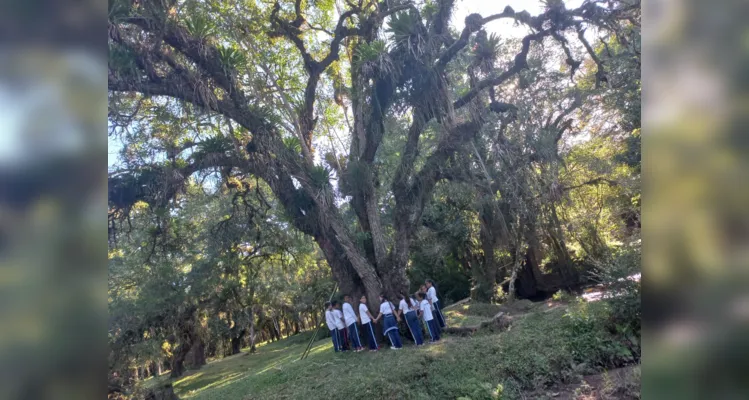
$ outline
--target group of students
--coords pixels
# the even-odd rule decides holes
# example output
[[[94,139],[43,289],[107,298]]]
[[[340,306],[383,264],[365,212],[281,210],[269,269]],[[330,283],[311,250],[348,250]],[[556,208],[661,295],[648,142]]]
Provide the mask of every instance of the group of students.
[[[376,352],[379,348],[375,334],[374,326],[381,318],[383,322],[383,335],[387,336],[391,344],[391,349],[401,349],[402,345],[398,328],[401,318],[405,318],[411,336],[417,346],[424,345],[424,339],[420,320],[423,320],[430,338],[429,343],[434,343],[440,340],[440,330],[446,326],[434,283],[431,279],[427,279],[415,296],[418,300],[403,293],[399,295],[400,301],[397,309],[387,298],[384,294],[379,295],[380,302],[379,313],[376,318],[368,311],[366,296],[361,296],[358,308],[358,316],[354,309],[351,296],[345,294],[341,312],[341,305],[338,301],[326,302],[325,308],[326,323],[330,331],[335,352],[350,350],[357,352],[364,350],[360,338],[358,324],[364,332],[370,351]]]

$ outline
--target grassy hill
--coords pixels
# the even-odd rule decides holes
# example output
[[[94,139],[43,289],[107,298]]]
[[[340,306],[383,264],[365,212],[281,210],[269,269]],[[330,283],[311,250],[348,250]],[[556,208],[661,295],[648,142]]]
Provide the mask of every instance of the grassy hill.
[[[499,398],[514,399],[536,393],[530,398],[564,398],[565,391],[574,399],[576,389],[584,397],[585,384],[579,385],[582,376],[635,363],[637,357],[624,338],[610,333],[605,327],[609,311],[607,303],[538,304],[512,309],[490,304],[465,304],[446,311],[450,325],[473,326],[490,319],[499,311],[505,311],[506,319],[502,327],[488,327],[469,337],[445,336],[442,343],[416,348],[406,340],[402,351],[384,349],[376,353],[369,352],[334,354],[329,338],[316,341],[309,357],[302,361],[297,361],[310,337],[309,332],[259,347],[256,354],[241,354],[215,361],[173,382],[176,394],[183,399],[446,399],[468,398],[473,400]],[[640,387],[631,383],[634,377],[610,384],[629,388],[625,394],[609,398],[634,398]]]

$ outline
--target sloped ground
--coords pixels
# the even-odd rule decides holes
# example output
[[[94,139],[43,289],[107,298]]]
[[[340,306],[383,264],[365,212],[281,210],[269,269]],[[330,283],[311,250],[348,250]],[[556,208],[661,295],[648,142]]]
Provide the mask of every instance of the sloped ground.
[[[632,366],[616,369],[593,375],[585,376],[579,384],[557,385],[541,390],[535,391],[526,395],[527,399],[548,400],[634,400],[640,399],[640,391],[641,377],[640,366]]]
[[[417,348],[405,339],[405,349],[397,351],[386,349],[376,352],[334,354],[328,337],[315,342],[311,355],[306,360],[297,361],[306,346],[307,333],[258,348],[257,354],[242,354],[216,361],[174,382],[175,393],[182,399],[414,399],[493,399],[501,391],[501,399],[558,398],[583,400],[601,398],[595,388],[587,395],[596,397],[562,397],[580,388],[581,377],[603,372],[604,367],[615,368],[635,361],[632,357],[622,354],[615,337],[600,336],[610,334],[594,328],[589,339],[584,335],[573,339],[568,311],[594,314],[605,311],[605,302],[599,302],[597,310],[577,310],[579,306],[548,303],[521,303],[509,307],[487,304],[465,304],[445,311],[449,324],[468,326],[490,319],[502,310],[511,322],[509,327],[481,329],[471,336],[462,337],[446,335],[441,343]],[[632,397],[607,397],[614,400]]]

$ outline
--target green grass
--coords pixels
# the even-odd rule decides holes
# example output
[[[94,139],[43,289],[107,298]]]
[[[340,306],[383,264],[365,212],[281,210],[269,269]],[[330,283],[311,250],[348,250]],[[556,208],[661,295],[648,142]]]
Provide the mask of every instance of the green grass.
[[[498,333],[486,332],[463,338],[446,336],[440,344],[416,348],[407,341],[403,351],[384,349],[376,353],[369,352],[336,354],[328,337],[315,342],[311,354],[306,360],[297,361],[305,346],[308,333],[259,347],[255,355],[242,354],[212,362],[197,371],[174,382],[175,391],[182,399],[339,399],[454,399],[467,396],[473,400],[493,398],[490,392],[500,384],[505,388],[501,399],[521,398],[521,392],[545,387],[556,382],[569,382],[581,374],[602,369],[607,359],[597,353],[589,359],[580,360],[580,346],[593,346],[601,340],[607,343],[607,331],[594,329],[575,342],[570,340],[571,329],[578,319],[566,317],[564,307],[546,312],[533,312],[518,320],[506,331]],[[450,317],[467,324],[490,317],[497,306],[473,304],[464,309],[450,310]],[[589,308],[606,306],[593,305]]]

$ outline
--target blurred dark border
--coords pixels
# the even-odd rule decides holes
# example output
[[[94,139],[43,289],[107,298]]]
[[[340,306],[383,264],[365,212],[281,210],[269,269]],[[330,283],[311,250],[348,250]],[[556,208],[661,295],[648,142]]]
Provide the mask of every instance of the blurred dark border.
[[[107,255],[106,196],[107,2],[100,1],[0,0],[0,147],[0,270],[0,399],[83,399],[104,398],[106,362],[106,259]]]
[[[749,30],[746,17],[749,13],[749,1],[650,0],[643,3],[644,24],[643,105],[643,169],[644,183],[643,204],[643,342],[642,395],[644,399],[749,399],[749,289],[749,142],[747,133],[749,112]]]

